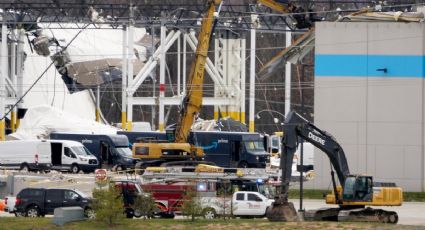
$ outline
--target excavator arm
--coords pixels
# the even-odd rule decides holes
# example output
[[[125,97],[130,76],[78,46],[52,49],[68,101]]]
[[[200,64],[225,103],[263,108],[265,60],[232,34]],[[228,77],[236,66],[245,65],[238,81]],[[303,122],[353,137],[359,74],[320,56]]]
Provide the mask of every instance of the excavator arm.
[[[341,186],[344,186],[345,178],[350,175],[348,164],[345,154],[342,148],[334,138],[328,133],[320,129],[297,113],[292,111],[291,111],[285,120],[283,129],[282,152],[281,162],[282,170],[282,193],[286,194],[288,190],[292,172],[292,165],[293,159],[298,143],[298,138],[301,137],[321,150],[328,156],[330,162],[336,173]]]
[[[187,84],[187,93],[183,100],[183,104],[180,115],[180,119],[177,125],[175,135],[175,142],[180,143],[187,143],[189,133],[195,117],[199,114],[202,105],[203,89],[203,85],[205,73],[205,66],[212,33],[214,26],[216,7],[220,8],[222,1],[220,0],[208,0],[208,9],[202,20],[202,24],[198,39],[198,44],[196,49],[195,58],[191,66],[191,67]]]
[[[271,0],[257,0],[257,4],[258,3],[267,7],[273,10],[283,14],[289,14],[289,16],[294,22],[296,28],[298,29],[302,29],[309,28],[313,26],[313,22],[319,20],[314,14],[310,12],[306,12],[302,7],[298,6],[297,6],[293,3],[290,2],[286,4],[283,4],[277,1]]]

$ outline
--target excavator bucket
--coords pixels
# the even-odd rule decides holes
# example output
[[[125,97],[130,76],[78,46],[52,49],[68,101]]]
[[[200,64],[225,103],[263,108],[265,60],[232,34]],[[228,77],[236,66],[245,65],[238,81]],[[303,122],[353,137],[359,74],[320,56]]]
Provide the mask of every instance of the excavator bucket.
[[[292,202],[281,202],[277,201],[273,203],[271,207],[267,209],[266,216],[269,221],[282,221],[287,222],[298,221],[299,219],[297,213],[294,206]]]

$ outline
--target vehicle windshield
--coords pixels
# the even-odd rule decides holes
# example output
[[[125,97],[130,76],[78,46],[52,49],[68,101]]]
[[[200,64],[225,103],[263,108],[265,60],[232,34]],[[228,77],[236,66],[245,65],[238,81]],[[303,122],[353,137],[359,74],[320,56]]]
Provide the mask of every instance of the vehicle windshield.
[[[79,190],[73,190],[81,196],[81,197],[85,198],[89,198],[88,195],[83,192]]]
[[[72,150],[76,155],[81,156],[90,156],[92,155],[88,149],[86,147],[82,146],[75,146],[70,148],[72,149]]]
[[[248,141],[244,142],[245,144],[245,146],[247,150],[248,151],[261,152],[259,151],[263,152],[265,151],[264,146],[262,141]]]
[[[132,150],[131,152],[130,148],[126,147],[117,147],[116,150],[119,155],[126,157],[132,157]]]
[[[273,199],[275,197],[276,193],[276,187],[272,185],[267,184],[263,184],[258,186],[258,192],[262,194],[266,197],[270,199]]]
[[[272,137],[272,139],[271,146],[274,147],[278,148],[279,146],[279,137]]]
[[[347,177],[345,181],[343,193],[343,199],[353,199],[354,197],[354,193],[355,177]]]

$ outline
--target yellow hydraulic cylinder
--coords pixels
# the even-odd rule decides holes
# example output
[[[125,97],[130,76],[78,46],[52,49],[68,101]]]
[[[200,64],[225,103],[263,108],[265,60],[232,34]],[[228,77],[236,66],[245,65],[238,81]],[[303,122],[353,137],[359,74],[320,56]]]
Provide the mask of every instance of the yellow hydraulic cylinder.
[[[5,139],[5,121],[4,119],[0,121],[0,141],[4,141]]]
[[[97,108],[95,112],[96,112],[95,117],[96,115],[96,122],[100,122],[100,109]]]
[[[122,112],[121,115],[121,125],[123,130],[126,130],[127,128],[127,114],[126,112]]]
[[[11,113],[11,122],[10,120],[11,124],[10,122],[12,132],[14,133],[16,131],[16,127],[15,123],[16,119],[16,114],[13,110]]]

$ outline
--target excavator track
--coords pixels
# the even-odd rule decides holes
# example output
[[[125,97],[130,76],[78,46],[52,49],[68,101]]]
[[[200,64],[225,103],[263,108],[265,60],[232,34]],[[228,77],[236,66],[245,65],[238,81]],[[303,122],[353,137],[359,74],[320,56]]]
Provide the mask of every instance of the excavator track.
[[[305,220],[314,221],[334,221],[357,222],[372,222],[385,223],[396,224],[398,221],[398,216],[396,212],[392,211],[388,211],[381,209],[375,209],[368,207],[367,208],[347,209],[349,210],[338,208],[325,208],[316,210],[312,210],[306,211],[304,218]]]

